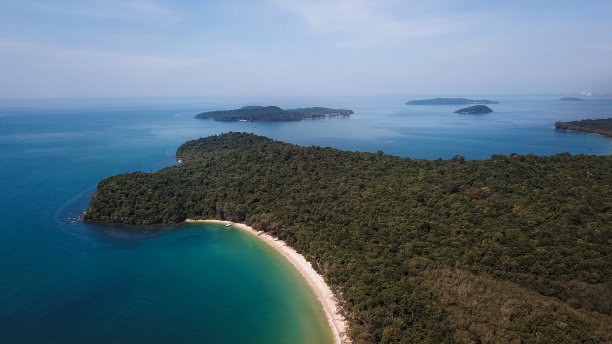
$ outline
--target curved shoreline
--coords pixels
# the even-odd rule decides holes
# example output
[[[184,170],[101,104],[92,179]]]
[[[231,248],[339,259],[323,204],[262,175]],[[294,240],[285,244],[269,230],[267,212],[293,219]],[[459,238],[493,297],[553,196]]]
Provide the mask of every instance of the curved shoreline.
[[[576,133],[592,135],[598,136],[610,139],[612,139],[612,136],[585,131],[568,129],[564,129],[555,127],[555,130],[560,131]]]
[[[339,308],[334,295],[321,276],[314,270],[309,262],[300,254],[284,242],[262,231],[258,231],[247,225],[218,220],[196,220],[188,219],[184,222],[191,223],[199,223],[230,224],[234,227],[258,237],[286,258],[300,273],[314,292],[322,306],[326,315],[334,337],[334,342],[338,344],[351,343],[346,333],[348,326],[346,320],[339,312]]]

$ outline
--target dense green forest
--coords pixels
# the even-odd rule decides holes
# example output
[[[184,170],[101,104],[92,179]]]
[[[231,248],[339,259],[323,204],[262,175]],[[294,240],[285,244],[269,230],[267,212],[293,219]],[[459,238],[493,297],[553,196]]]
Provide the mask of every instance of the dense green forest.
[[[485,100],[476,100],[464,98],[432,98],[434,99],[414,100],[406,102],[406,105],[460,105],[481,104],[497,104],[497,101]]]
[[[559,130],[568,130],[596,134],[605,136],[612,137],[612,118],[605,119],[588,119],[576,121],[564,122],[559,122],[561,121],[555,123],[555,128]]]
[[[474,105],[476,106],[472,106],[460,109],[455,111],[455,113],[460,114],[484,114],[493,112],[493,110],[488,107],[484,105]]]
[[[317,119],[331,117],[345,117],[355,113],[351,110],[337,109],[318,107],[291,109],[284,110],[276,106],[246,106],[239,109],[231,110],[226,110],[212,111],[201,113],[195,116],[197,118],[206,119],[210,119],[218,121],[254,121],[265,122],[288,121],[300,121],[306,119]]]
[[[612,343],[612,224],[612,157],[559,154],[553,156],[495,155],[487,160],[468,160],[458,156],[448,160],[416,160],[375,153],[348,152],[330,148],[302,147],[244,133],[232,133],[186,142],[176,152],[184,163],[152,173],[128,173],[101,180],[84,220],[132,224],[177,223],[189,218],[223,219],[247,224],[281,238],[306,257],[334,290],[349,320],[350,335],[355,343]]]

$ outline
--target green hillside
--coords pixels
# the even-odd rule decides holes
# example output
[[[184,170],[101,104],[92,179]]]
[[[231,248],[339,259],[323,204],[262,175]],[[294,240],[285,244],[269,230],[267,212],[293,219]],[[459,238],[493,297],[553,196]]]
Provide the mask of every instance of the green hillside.
[[[329,283],[346,311],[354,343],[520,343],[596,343],[612,341],[612,245],[612,156],[557,155],[544,157],[529,155],[493,155],[491,159],[466,161],[460,157],[447,160],[416,160],[375,153],[348,152],[330,148],[296,146],[249,134],[232,133],[186,142],[176,152],[184,163],[152,173],[137,172],[114,176],[101,181],[84,220],[131,224],[176,223],[189,218],[213,218],[245,223],[281,238],[305,256]]]

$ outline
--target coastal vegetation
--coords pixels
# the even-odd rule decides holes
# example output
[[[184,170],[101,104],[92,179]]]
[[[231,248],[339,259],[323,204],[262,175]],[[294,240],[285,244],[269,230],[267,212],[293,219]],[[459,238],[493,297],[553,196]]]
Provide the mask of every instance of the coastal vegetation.
[[[282,109],[276,106],[246,106],[239,109],[231,110],[224,110],[204,112],[195,116],[196,118],[205,119],[209,119],[228,122],[243,121],[275,122],[280,121],[299,121],[307,119],[316,119],[332,117],[347,117],[354,113],[352,110],[326,108],[324,107],[316,107],[292,109]]]
[[[468,107],[457,110],[455,113],[460,114],[484,114],[493,112],[493,110],[488,107],[484,105],[477,105],[469,107]]]
[[[588,119],[576,121],[563,122],[559,121],[555,123],[555,128],[558,130],[565,130],[588,133],[601,135],[609,137],[612,137],[612,118],[605,119]]]
[[[231,133],[187,142],[176,151],[183,163],[152,173],[134,172],[102,179],[83,219],[89,221],[134,224],[177,223],[188,219],[218,219],[244,223],[284,240],[302,254],[325,279],[346,311],[353,343],[519,343],[599,343],[612,341],[612,236],[612,157],[562,154],[551,156],[517,155],[495,155],[486,160],[466,160],[459,156],[446,160],[417,160],[376,153],[351,152],[313,146],[302,147],[244,133]]]
[[[475,100],[464,98],[432,98],[434,99],[416,100],[408,101],[405,105],[461,105],[482,104],[497,104],[497,101],[485,100]]]

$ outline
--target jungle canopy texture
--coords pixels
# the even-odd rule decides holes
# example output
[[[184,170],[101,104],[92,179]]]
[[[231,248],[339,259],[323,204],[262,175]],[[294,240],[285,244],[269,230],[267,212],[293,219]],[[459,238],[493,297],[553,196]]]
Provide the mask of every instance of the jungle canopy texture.
[[[176,153],[183,163],[152,173],[135,172],[114,176],[101,181],[85,216],[86,221],[138,224],[177,223],[187,219],[219,219],[245,223],[286,241],[313,264],[337,295],[349,319],[350,335],[355,343],[426,343],[457,342],[592,343],[612,341],[612,254],[611,250],[612,214],[612,157],[559,154],[553,156],[495,155],[487,160],[466,160],[459,156],[448,160],[416,160],[375,153],[348,152],[330,148],[297,146],[250,134],[232,133],[186,142]]]

